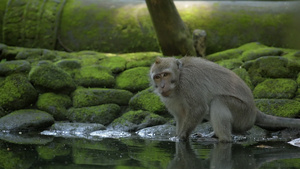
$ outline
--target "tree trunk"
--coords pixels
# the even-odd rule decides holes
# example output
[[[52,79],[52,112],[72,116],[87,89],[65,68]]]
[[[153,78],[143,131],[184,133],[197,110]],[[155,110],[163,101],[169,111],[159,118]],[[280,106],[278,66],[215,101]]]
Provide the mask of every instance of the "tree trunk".
[[[193,44],[192,38],[190,33],[186,26],[182,20],[174,4],[173,0],[146,0],[146,2],[157,36],[163,55],[168,56],[195,56],[196,54]]]

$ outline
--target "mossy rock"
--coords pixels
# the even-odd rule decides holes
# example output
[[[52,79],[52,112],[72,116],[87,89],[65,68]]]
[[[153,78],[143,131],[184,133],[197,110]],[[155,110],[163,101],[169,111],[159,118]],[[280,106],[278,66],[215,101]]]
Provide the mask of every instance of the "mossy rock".
[[[128,53],[120,55],[120,57],[122,57],[126,59],[127,61],[126,68],[129,69],[137,67],[147,67],[151,66],[154,62],[156,57],[160,56],[161,58],[162,56],[162,54],[161,53],[153,52],[138,52],[134,53]]]
[[[32,84],[36,87],[44,91],[48,91],[63,92],[68,93],[74,90],[75,90],[76,86],[72,79],[70,75],[60,68],[52,64],[42,64],[37,66],[32,69],[31,70],[29,74],[29,79]]]
[[[64,143],[60,143],[52,142],[52,143],[45,145],[40,145],[36,147],[36,150],[39,156],[39,158],[46,160],[51,160],[55,158],[56,157],[62,156],[66,156],[70,154],[71,154],[72,149],[71,148],[66,146]]]
[[[116,74],[121,72],[125,70],[126,66],[126,60],[124,58],[120,57],[110,57],[106,58],[100,61],[99,63],[101,66],[109,68],[112,72]]]
[[[25,49],[21,51],[17,54],[15,59],[20,60],[27,60],[33,62],[31,61],[38,60],[55,60],[59,59],[55,51],[53,51],[45,49],[35,49],[25,48]]]
[[[258,42],[252,42],[245,44],[237,48],[240,49],[244,51],[253,50],[261,48],[264,48],[268,47]]]
[[[86,87],[111,87],[115,85],[115,79],[111,71],[107,68],[101,66],[97,66],[95,65],[93,66],[88,66],[82,67],[79,71],[75,73],[74,79],[77,84]]]
[[[298,86],[296,94],[295,100],[300,101],[300,73],[299,73],[296,81]]]
[[[133,68],[125,71],[120,74],[116,79],[116,88],[128,90],[132,92],[135,92],[140,91],[149,87],[149,76],[148,78],[149,71],[149,67],[136,67],[138,68]]]
[[[254,89],[254,87],[252,83],[249,75],[247,71],[246,70],[246,69],[241,68],[238,68],[231,70],[236,74],[246,83],[248,87],[252,90]]]
[[[267,78],[294,78],[296,75],[294,69],[290,69],[291,64],[289,60],[285,58],[278,56],[268,56],[264,57],[261,57],[253,61],[246,62],[243,66],[248,72],[251,78],[252,83],[255,85],[262,82],[263,81]]]
[[[87,107],[79,108],[70,108],[68,111],[68,119],[74,122],[97,123],[101,123],[100,124],[106,125],[110,123],[119,116],[120,112],[120,107],[116,104],[103,104],[105,105]]]
[[[22,60],[17,60],[15,61],[8,61],[1,63],[0,61],[0,76],[5,76],[15,73],[28,73],[30,71],[31,67],[30,63],[28,61]]]
[[[147,111],[139,110],[137,111],[130,111],[125,113],[120,117],[114,120],[109,126],[115,130],[128,131],[136,131],[143,128],[153,126],[162,124],[166,123],[166,119],[158,115]]]
[[[267,114],[284,117],[289,117],[291,118],[299,116],[300,110],[300,102],[294,100],[286,99],[255,99],[255,102],[258,109],[263,112]]]
[[[55,120],[65,120],[67,119],[66,115],[67,113],[67,109],[72,106],[72,102],[70,97],[66,95],[61,94],[49,93],[44,93],[38,97],[38,101],[36,103],[37,108],[39,109],[47,112],[53,116]]]
[[[25,76],[18,74],[12,74],[14,75],[7,76],[4,81],[0,81],[0,107],[1,107],[6,110],[15,110],[24,108],[35,102],[38,96],[37,92],[35,89]]]
[[[20,52],[24,50],[24,48],[18,47],[5,46],[1,45],[1,52],[2,50],[0,57],[1,55],[0,59],[2,60],[3,59],[10,60],[14,60],[16,59],[16,55]]]
[[[222,60],[233,59],[239,58],[240,56],[243,52],[243,50],[235,48],[234,49],[230,49],[223,51],[212,54],[205,57],[207,59],[211,61],[215,61],[214,62]]]
[[[297,82],[291,79],[268,79],[264,81],[256,86],[253,92],[254,97],[257,98],[264,98],[283,99],[290,99],[294,97],[297,89]]]
[[[229,59],[227,60],[221,60],[216,62],[218,65],[219,63],[219,65],[231,70],[237,68],[241,67],[243,64],[243,62],[241,60],[237,59]]]
[[[41,131],[51,126],[54,122],[54,118],[49,114],[43,111],[32,109],[21,109],[23,110],[18,110],[11,113],[1,118],[0,119],[0,130],[17,131],[32,131],[30,130],[37,131]]]
[[[137,93],[134,97],[132,97],[129,103],[130,108],[134,110],[143,110],[153,112],[151,113],[162,114],[167,113],[167,110],[163,103],[161,101],[159,97],[160,96],[158,96],[152,92],[154,90],[150,88]]]
[[[280,49],[276,48],[272,48],[266,47],[268,48],[261,48],[253,50],[249,50],[244,52],[243,53],[241,57],[242,60],[245,61],[254,60],[260,57],[267,56],[281,56],[283,53],[284,52]]]
[[[76,59],[63,59],[58,61],[54,64],[64,70],[70,70],[77,69],[81,68],[81,65],[80,60]]]
[[[92,88],[77,88],[72,94],[73,106],[77,108],[82,107],[94,106],[103,104],[112,103],[113,103],[124,106],[124,105],[128,105],[128,103],[130,99],[133,95],[132,93],[126,90],[116,89],[93,88]]]

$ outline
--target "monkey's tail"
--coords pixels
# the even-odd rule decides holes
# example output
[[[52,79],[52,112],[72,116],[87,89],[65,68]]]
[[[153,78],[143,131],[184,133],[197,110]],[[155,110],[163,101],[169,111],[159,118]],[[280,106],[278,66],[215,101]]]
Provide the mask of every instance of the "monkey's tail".
[[[300,119],[287,118],[274,116],[265,114],[258,110],[257,109],[257,114],[255,124],[256,125],[262,128],[269,130],[278,130],[286,128],[300,128]]]

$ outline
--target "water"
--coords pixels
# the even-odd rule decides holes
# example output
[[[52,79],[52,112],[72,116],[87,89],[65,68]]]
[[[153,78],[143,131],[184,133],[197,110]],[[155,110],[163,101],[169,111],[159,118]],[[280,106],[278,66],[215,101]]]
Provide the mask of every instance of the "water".
[[[167,139],[162,139],[158,140],[152,139],[144,139],[134,135],[130,137],[120,138],[111,138],[91,137],[93,138],[59,137],[48,136],[37,134],[25,134],[21,133],[13,135],[8,133],[4,134],[2,132],[0,143],[0,168],[10,169],[80,169],[128,169],[139,169],[143,168],[156,169],[177,169],[220,168],[224,169],[229,168],[245,169],[260,168],[300,168],[300,148],[292,146],[285,142],[281,141],[247,142],[228,144],[223,144],[212,141],[198,141],[192,140],[188,143],[173,142]]]

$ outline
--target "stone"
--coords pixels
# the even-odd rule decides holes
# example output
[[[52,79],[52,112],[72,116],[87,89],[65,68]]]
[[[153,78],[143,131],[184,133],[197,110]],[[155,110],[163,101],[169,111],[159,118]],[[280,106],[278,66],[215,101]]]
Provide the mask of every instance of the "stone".
[[[43,91],[51,91],[69,93],[75,90],[75,86],[76,86],[71,76],[63,70],[60,68],[52,64],[42,64],[37,66],[32,69],[31,70],[29,74],[29,79],[32,84],[36,87]]]
[[[297,89],[297,82],[291,79],[268,79],[264,81],[256,86],[253,92],[254,97],[257,98],[264,98],[283,99],[290,99],[294,97]]]
[[[82,107],[94,106],[104,104],[110,103],[114,103],[123,106],[127,106],[130,99],[133,95],[132,93],[126,90],[116,89],[95,88],[94,88],[77,88],[72,94],[73,106],[77,108]]]
[[[98,123],[103,125],[107,125],[117,118],[121,112],[120,111],[120,107],[116,104],[102,104],[104,105],[87,107],[79,108],[70,108],[68,111],[68,119],[74,122],[94,123]]]
[[[284,53],[283,52],[282,50],[277,48],[272,48],[268,47],[266,48],[262,48],[251,50],[246,51],[242,53],[241,59],[244,61],[247,61],[254,60],[260,57],[267,56],[280,56]]]
[[[144,128],[142,129],[137,131],[136,133],[141,137],[145,138],[158,139],[165,139],[167,140],[172,137],[176,136],[176,127],[174,125],[168,124],[162,124],[164,125],[160,125]]]
[[[104,67],[94,65],[92,66],[88,66],[82,67],[79,71],[75,73],[74,79],[77,84],[81,86],[88,87],[113,87],[115,83],[115,81],[114,77],[109,69]]]
[[[137,52],[135,53],[129,53],[121,54],[120,56],[126,59],[127,63],[126,65],[126,69],[129,69],[137,67],[150,67],[154,62],[156,57],[162,57],[162,55],[161,53],[153,52]]]
[[[146,127],[154,126],[159,125],[166,123],[166,119],[158,115],[147,111],[139,110],[137,111],[130,111],[125,113],[120,117],[114,120],[108,127],[108,128],[112,128],[114,130],[127,131],[125,132],[132,131],[136,131]]]
[[[129,107],[134,110],[142,110],[149,111],[153,113],[160,114],[165,114],[168,112],[166,108],[159,98],[159,96],[154,93],[152,88],[148,88],[138,93],[133,97],[131,98],[129,103]]]
[[[241,67],[243,64],[243,62],[241,60],[237,59],[229,59],[227,60],[221,60],[216,62],[218,65],[219,63],[219,65],[231,70],[237,68]]]
[[[0,107],[1,107],[6,110],[15,110],[24,108],[35,102],[38,96],[38,94],[34,87],[32,85],[24,75],[18,74],[12,74],[14,75],[7,76],[4,81],[0,81]]]
[[[149,71],[149,67],[137,67],[125,71],[120,74],[116,79],[116,88],[121,89],[130,90],[128,91],[135,92],[140,91],[149,87],[149,76],[148,78]]]
[[[247,85],[252,91],[254,88],[253,84],[252,83],[249,75],[247,71],[246,70],[246,69],[241,68],[238,68],[231,70],[238,75]]]
[[[38,110],[34,109],[21,109],[23,110],[18,110],[11,113],[1,118],[0,119],[0,130],[11,131],[41,131],[51,126],[54,122],[54,118],[49,114],[43,111]]]
[[[72,106],[72,102],[70,97],[66,95],[61,94],[49,93],[44,93],[39,96],[37,101],[36,104],[37,108],[39,109],[47,112],[53,116],[55,120],[67,120],[67,109]]]
[[[116,56],[118,57],[109,57],[104,59],[99,62],[99,63],[101,66],[109,68],[112,72],[116,74],[121,72],[125,70],[126,66],[126,62],[127,62],[124,58],[120,57]]]
[[[299,116],[300,108],[300,102],[294,100],[288,99],[255,99],[255,102],[258,109],[264,113],[276,116],[287,117],[293,118]]]
[[[214,62],[222,60],[233,59],[239,58],[243,51],[244,50],[238,49],[230,49],[223,51],[212,54],[205,57],[207,59],[211,61],[215,61]]]
[[[264,48],[268,47],[258,42],[252,42],[245,44],[237,48],[242,50],[244,51],[251,50],[259,49],[260,48]]]
[[[30,71],[31,67],[30,63],[28,61],[22,60],[16,60],[14,61],[8,61],[1,63],[0,64],[0,76],[5,76],[15,73],[28,73]]]

